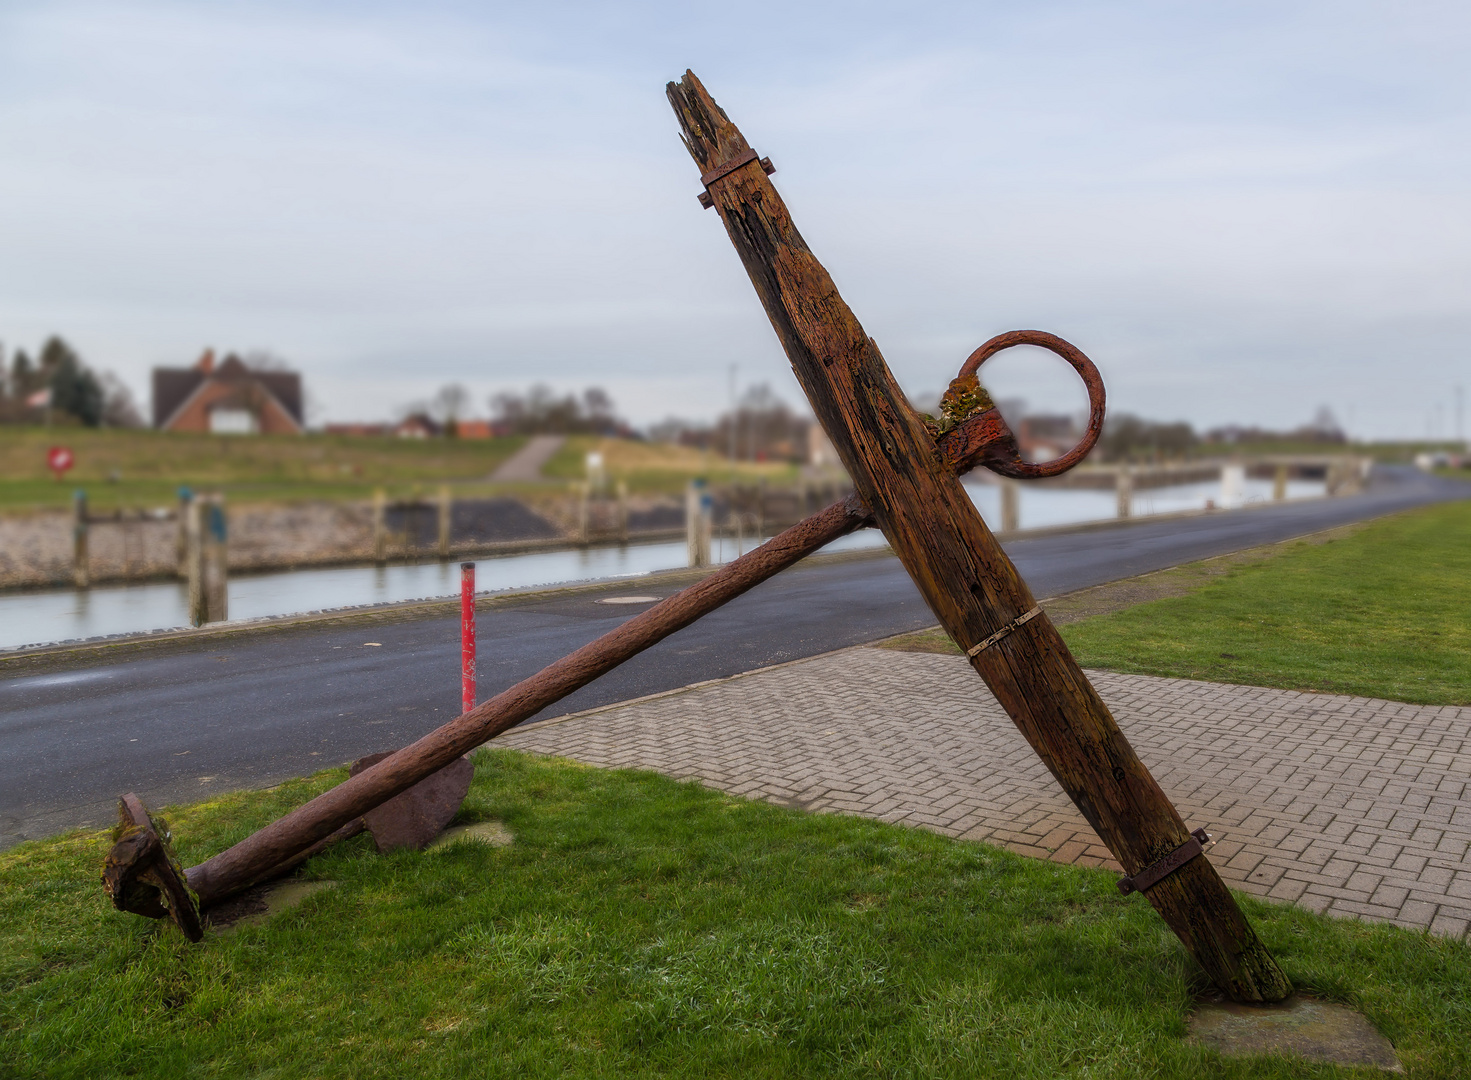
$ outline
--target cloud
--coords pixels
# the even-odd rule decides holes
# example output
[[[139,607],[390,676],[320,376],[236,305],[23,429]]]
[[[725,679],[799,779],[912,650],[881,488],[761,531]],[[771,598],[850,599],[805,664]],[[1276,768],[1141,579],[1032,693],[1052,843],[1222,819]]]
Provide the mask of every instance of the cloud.
[[[1325,401],[1345,416],[1353,402],[1363,434],[1419,434],[1432,405],[1471,373],[1462,357],[1471,321],[1471,196],[1466,192],[1468,15],[1454,6],[1263,5],[1197,9],[1165,4],[938,5],[903,10],[864,4],[754,7],[746,18],[664,5],[214,5],[9,4],[0,19],[0,135],[9,151],[0,183],[2,338],[21,345],[58,331],[141,387],[151,364],[189,360],[201,347],[270,348],[301,366],[336,420],[377,415],[450,379],[521,386],[535,378],[621,385],[620,401],[642,419],[720,409],[729,364],[796,397],[784,360],[713,214],[698,210],[696,171],[677,142],[661,84],[692,65],[779,171],[775,178],[805,234],[908,388],[919,394],[939,389],[974,345],[995,331],[1031,324],[1075,338],[1102,366],[1117,407],[1200,422],[1298,423]],[[1044,407],[1057,380],[1014,364],[1018,388]]]

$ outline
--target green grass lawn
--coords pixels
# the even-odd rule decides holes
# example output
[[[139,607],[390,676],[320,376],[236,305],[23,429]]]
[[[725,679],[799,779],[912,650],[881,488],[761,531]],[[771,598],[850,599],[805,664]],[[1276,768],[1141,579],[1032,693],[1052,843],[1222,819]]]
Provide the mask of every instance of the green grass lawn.
[[[1378,520],[1340,537],[1306,539],[1186,566],[1087,592],[1123,594],[1122,605],[1105,595],[1100,606],[1117,609],[1079,619],[1065,597],[1054,616],[1071,651],[1084,666],[1134,673],[1365,696],[1423,704],[1471,705],[1471,501],[1422,508]],[[960,653],[944,632],[933,628],[886,641],[886,648]],[[1130,592],[1184,593],[1139,603],[1127,599]],[[1078,594],[1087,610],[1089,594]]]
[[[516,837],[507,849],[465,842],[425,853],[375,854],[364,836],[316,859],[302,873],[338,883],[268,922],[190,946],[171,926],[113,912],[97,881],[106,834],[84,833],[24,845],[0,856],[0,1075],[13,1076],[299,1077],[662,1076],[1253,1077],[1337,1077],[1363,1074],[1286,1059],[1226,1060],[1184,1042],[1185,1021],[1204,977],[1140,896],[1119,897],[1110,873],[1033,861],[983,845],[857,818],[803,814],[643,773],[598,770],[504,751],[481,751],[463,819],[501,818]],[[1471,950],[1464,944],[1388,927],[1330,920],[1293,908],[1242,899],[1255,925],[1299,988],[1358,1007],[1394,1042],[1412,1077],[1471,1076]],[[344,776],[340,769],[262,793],[230,796],[170,814],[186,864],[207,856]]]
[[[1376,521],[1352,535],[1321,544],[1291,543],[1270,559],[1239,566],[1186,595],[1148,603],[1064,627],[1064,638],[1082,664],[1119,671],[1365,696],[1428,704],[1471,705],[1471,502],[1457,502],[1415,510]]]

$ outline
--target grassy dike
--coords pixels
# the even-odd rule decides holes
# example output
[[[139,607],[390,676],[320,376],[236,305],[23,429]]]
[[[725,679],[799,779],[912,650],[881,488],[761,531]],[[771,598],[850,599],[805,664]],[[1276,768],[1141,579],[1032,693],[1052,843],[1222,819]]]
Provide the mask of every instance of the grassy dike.
[[[1141,897],[1120,898],[1109,873],[1030,860],[994,848],[862,819],[810,814],[736,798],[648,773],[600,770],[498,750],[482,750],[462,819],[501,819],[516,839],[504,849],[463,842],[429,852],[377,855],[363,836],[311,862],[303,876],[337,883],[271,920],[189,946],[173,928],[111,911],[96,880],[107,835],[87,832],[24,845],[0,856],[0,1075],[23,1077],[903,1076],[1343,1078],[1363,1073],[1284,1059],[1226,1060],[1184,1041],[1185,1021],[1204,979]],[[1471,1076],[1471,948],[1393,927],[1337,921],[1243,897],[1254,923],[1300,989],[1357,1006],[1394,1042],[1412,1078]],[[344,777],[337,769],[261,793],[243,793],[175,810],[170,816],[186,864],[208,855]]]
[[[1141,674],[1381,698],[1420,704],[1471,705],[1471,502],[1455,502],[1417,509],[1326,534],[1197,563],[1062,598],[1047,607],[1073,654],[1084,666]],[[958,653],[945,634],[933,629],[891,640],[886,647]]]
[[[140,430],[0,426],[0,514],[69,506],[74,489],[85,488],[94,510],[174,505],[178,486],[224,491],[232,502],[284,502],[306,500],[362,501],[381,486],[394,498],[434,492],[441,483],[452,483],[460,496],[515,493],[526,485],[490,483],[493,470],[527,442],[523,436],[485,439],[367,437],[308,433],[303,435],[242,437]],[[785,463],[731,463],[688,447],[573,435],[543,471],[547,480],[576,481],[586,476],[585,456],[590,449],[602,452],[608,477],[625,481],[634,494],[678,493],[692,477],[706,475],[715,481],[791,483],[796,479],[796,468]],[[73,449],[77,466],[58,482],[46,468],[47,449],[58,444]]]

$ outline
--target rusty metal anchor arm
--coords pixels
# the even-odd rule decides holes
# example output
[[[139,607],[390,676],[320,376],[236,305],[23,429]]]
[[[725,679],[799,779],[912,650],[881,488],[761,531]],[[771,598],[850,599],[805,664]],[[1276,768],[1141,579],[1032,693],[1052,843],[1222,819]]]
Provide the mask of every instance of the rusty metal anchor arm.
[[[835,539],[864,525],[867,515],[859,502],[850,499],[812,516],[697,583],[668,598],[593,641],[307,803],[229,849],[187,871],[188,883],[204,906],[253,883],[274,866],[473,749],[540,711]]]
[[[868,509],[855,496],[813,515],[693,585],[668,598],[587,645],[311,801],[233,847],[188,870],[169,895],[178,894],[186,879],[200,906],[206,907],[263,880],[279,876],[330,844],[361,830],[361,815],[431,775],[463,753],[491,739],[834,540],[872,522]],[[962,474],[978,463],[1005,462],[1014,452],[1015,441],[998,411],[990,408],[965,417],[937,442],[943,467]],[[121,870],[134,856],[124,845],[109,855],[109,890],[117,907],[153,917],[169,915],[194,937],[188,914],[158,900],[155,860],[150,847],[143,889]],[[123,803],[146,821],[146,812],[134,796],[126,796]],[[1088,446],[1099,433],[1090,429]]]
[[[749,144],[692,73],[666,87],[687,147],[704,175],[721,174],[705,186],[805,392],[860,494],[932,610],[1091,825],[1132,876],[1190,842],[1190,830],[1135,753],[1045,614],[1031,617],[1036,601],[952,474],[944,469],[920,419],[909,409],[883,358],[795,227],[765,170],[744,166],[720,173],[721,164],[747,156]],[[1195,857],[1143,892],[1220,988],[1239,1001],[1278,1001],[1291,987],[1206,859]]]

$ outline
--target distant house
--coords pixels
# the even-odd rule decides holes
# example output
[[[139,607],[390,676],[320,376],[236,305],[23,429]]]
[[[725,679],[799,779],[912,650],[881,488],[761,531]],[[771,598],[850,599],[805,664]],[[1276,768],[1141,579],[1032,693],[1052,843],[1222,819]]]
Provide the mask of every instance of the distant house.
[[[463,439],[488,439],[505,435],[504,425],[490,421],[475,419],[464,419],[456,421],[456,437]]]
[[[831,441],[820,424],[812,421],[807,428],[807,464],[815,468],[841,468],[841,462]]]
[[[153,369],[153,424],[158,430],[228,434],[300,434],[304,429],[300,375],[292,371],[252,369],[232,353],[216,366],[213,351],[208,349],[193,367]]]
[[[417,412],[407,416],[393,428],[393,433],[401,438],[409,438],[424,439],[436,437],[443,433],[439,424],[426,414]]]
[[[1022,417],[1015,430],[1022,456],[1028,461],[1049,461],[1061,456],[1069,451],[1083,437],[1074,418],[1067,415],[1037,415]]]
[[[505,435],[504,425],[489,421],[472,419],[457,421],[453,429],[436,421],[423,412],[414,412],[396,424],[380,422],[342,422],[325,424],[326,434],[371,437],[397,436],[403,438],[419,438],[424,439],[451,435],[463,439],[489,439]]]

